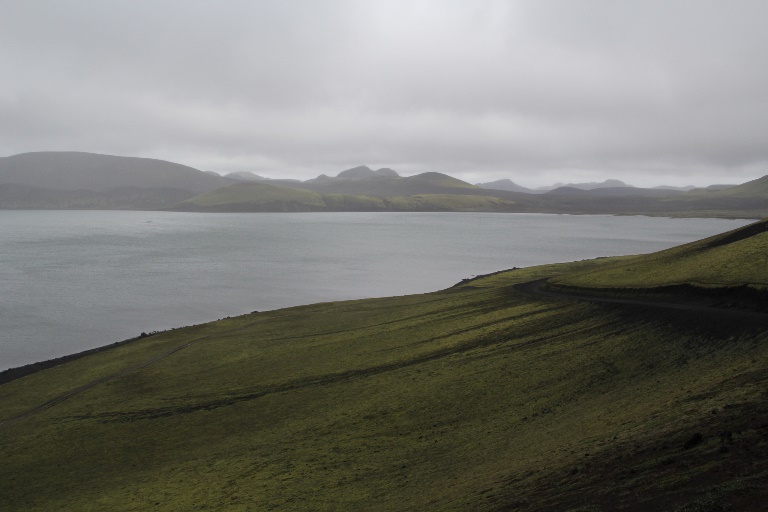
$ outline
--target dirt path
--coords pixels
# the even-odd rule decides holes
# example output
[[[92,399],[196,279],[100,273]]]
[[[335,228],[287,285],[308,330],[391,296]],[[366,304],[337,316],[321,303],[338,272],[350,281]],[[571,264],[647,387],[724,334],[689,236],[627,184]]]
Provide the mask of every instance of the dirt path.
[[[575,300],[590,302],[640,306],[667,309],[674,309],[708,314],[720,317],[758,319],[768,322],[768,313],[756,311],[749,311],[689,303],[660,301],[653,299],[610,297],[580,292],[562,292],[544,288],[549,278],[546,278],[519,284],[513,287],[518,290],[529,294],[560,299]]]

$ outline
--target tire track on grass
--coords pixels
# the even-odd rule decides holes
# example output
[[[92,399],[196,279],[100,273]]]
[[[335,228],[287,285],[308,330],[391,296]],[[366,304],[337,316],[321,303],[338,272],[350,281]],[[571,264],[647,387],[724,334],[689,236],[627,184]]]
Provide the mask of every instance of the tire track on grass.
[[[186,348],[203,340],[210,338],[214,334],[209,334],[189,341],[151,358],[134,365],[127,367],[84,384],[53,398],[38,406],[18,415],[0,421],[0,428],[12,425],[29,417],[36,415],[53,407],[85,391],[103,383],[142,369],[169,357],[174,354]],[[241,327],[225,331],[219,333],[215,333],[216,336],[237,332],[251,327],[258,322],[253,322]]]
[[[518,284],[512,286],[517,290],[528,294],[560,299],[567,299],[588,302],[592,302],[671,309],[675,309],[708,314],[724,318],[728,317],[732,318],[739,317],[768,321],[768,313],[757,311],[748,311],[696,304],[660,301],[652,299],[634,299],[586,294],[584,288],[572,293],[552,290],[544,288],[550,278],[545,278]]]

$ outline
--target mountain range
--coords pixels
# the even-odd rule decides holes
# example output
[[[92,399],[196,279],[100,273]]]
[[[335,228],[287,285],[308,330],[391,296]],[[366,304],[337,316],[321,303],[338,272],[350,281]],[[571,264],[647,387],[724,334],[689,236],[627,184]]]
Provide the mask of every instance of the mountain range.
[[[245,171],[221,175],[162,160],[71,152],[36,152],[0,158],[0,209],[28,208],[47,209],[131,209],[199,211],[452,211],[529,212],[571,214],[634,214],[688,216],[762,217],[768,214],[768,191],[762,178],[740,185],[714,185],[705,189],[666,186],[651,188],[634,187],[617,179],[596,183],[561,183],[535,190],[520,186],[508,179],[474,185],[439,172],[428,172],[406,177],[389,168],[374,170],[364,165],[342,171],[336,176],[321,175],[311,180],[271,179]]]

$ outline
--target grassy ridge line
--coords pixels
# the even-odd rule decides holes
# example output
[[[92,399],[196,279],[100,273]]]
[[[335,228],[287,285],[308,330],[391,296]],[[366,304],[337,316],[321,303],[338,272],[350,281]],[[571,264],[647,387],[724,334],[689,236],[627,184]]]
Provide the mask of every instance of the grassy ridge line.
[[[768,476],[768,448],[759,425],[768,422],[768,335],[763,325],[733,322],[724,316],[586,303],[555,297],[532,297],[514,288],[520,283],[602,269],[627,257],[537,267],[493,274],[431,294],[319,304],[254,314],[160,334],[0,385],[0,417],[6,417],[94,378],[157,355],[197,336],[205,339],[141,369],[107,381],[4,430],[1,440],[0,508],[11,510],[187,510],[204,508],[222,510],[565,510],[587,506],[599,509],[654,510],[692,509],[701,499],[740,510],[759,510],[768,490],[754,483]]]
[[[726,233],[652,254],[613,260],[598,268],[588,271],[559,276],[551,280],[551,284],[565,287],[603,289],[649,289],[676,286],[687,286],[693,288],[735,288],[746,287],[759,291],[768,290],[768,219]]]

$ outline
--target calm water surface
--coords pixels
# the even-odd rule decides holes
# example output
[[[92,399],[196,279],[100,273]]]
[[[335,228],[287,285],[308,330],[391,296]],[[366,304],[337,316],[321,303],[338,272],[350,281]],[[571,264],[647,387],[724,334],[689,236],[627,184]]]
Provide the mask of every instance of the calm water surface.
[[[417,293],[446,288],[466,277],[510,268],[612,255],[651,252],[745,225],[748,221],[532,214],[416,213],[201,214],[197,213],[95,211],[0,211],[0,369],[55,357],[133,337],[144,331],[161,330],[249,312],[324,301]]]

